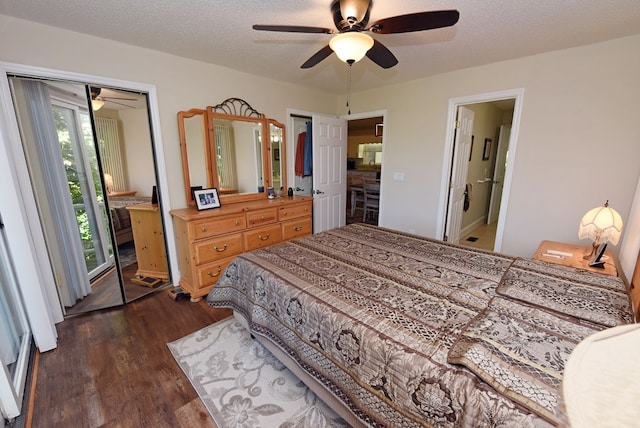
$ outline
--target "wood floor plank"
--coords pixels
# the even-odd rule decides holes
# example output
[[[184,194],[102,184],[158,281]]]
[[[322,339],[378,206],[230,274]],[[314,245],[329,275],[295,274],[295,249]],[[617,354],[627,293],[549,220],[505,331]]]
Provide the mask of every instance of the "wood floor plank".
[[[165,292],[158,292],[121,307],[98,311],[66,319],[57,326],[59,336],[57,349],[39,355],[38,373],[31,412],[33,427],[146,427],[215,426],[190,383],[173,358],[166,344],[231,315],[231,310],[210,308],[203,299],[200,303],[192,303],[185,299],[172,300]]]
[[[176,410],[176,416],[179,423],[178,428],[217,428],[217,426],[213,420],[209,415],[208,411],[200,399],[195,399]]]

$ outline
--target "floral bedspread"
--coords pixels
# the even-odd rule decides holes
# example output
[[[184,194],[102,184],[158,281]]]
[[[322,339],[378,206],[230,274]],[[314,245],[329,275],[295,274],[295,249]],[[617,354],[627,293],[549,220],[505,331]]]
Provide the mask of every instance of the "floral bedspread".
[[[451,244],[364,224],[354,224],[241,255],[231,263],[208,297],[208,304],[233,308],[247,319],[251,330],[273,342],[345,404],[367,426],[428,426],[447,427],[516,426],[521,427],[553,425],[557,380],[549,381],[545,364],[560,373],[569,351],[584,337],[604,327],[564,315],[539,316],[549,323],[538,328],[532,322],[513,331],[513,319],[519,313],[496,290],[511,268],[522,260],[505,255]],[[508,383],[522,373],[530,373],[525,366],[528,362],[540,367],[541,381]],[[535,340],[534,358],[522,360],[512,354],[528,348],[522,330]],[[562,320],[560,328],[550,328],[556,317]],[[541,388],[540,394],[527,395],[531,388]],[[490,340],[475,340],[488,331]],[[486,367],[485,359],[495,361],[495,366]],[[510,348],[514,336],[522,342]],[[562,353],[557,352],[557,343],[563,345]],[[520,307],[526,303],[514,300]]]

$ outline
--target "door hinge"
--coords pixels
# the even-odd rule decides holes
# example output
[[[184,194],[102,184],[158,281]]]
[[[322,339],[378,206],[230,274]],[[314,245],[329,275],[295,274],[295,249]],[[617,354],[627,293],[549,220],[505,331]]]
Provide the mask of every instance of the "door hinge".
[[[459,129],[461,125],[459,120],[456,120],[455,123],[455,129]]]

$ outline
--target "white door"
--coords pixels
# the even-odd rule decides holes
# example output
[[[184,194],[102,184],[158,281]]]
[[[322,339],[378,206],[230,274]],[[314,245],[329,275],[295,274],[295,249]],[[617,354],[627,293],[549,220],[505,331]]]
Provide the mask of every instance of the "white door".
[[[511,125],[504,125],[500,127],[496,159],[493,176],[490,202],[488,215],[487,224],[491,224],[497,221],[500,210],[500,206],[503,190],[506,167],[508,159],[508,152],[511,129]]]
[[[454,150],[454,154],[449,191],[449,197],[445,235],[447,241],[455,244],[459,243],[464,203],[464,197],[468,167],[468,161],[471,148],[471,143],[473,128],[474,113],[470,109],[460,106],[457,113],[457,127],[455,135]]]
[[[313,158],[313,230],[314,234],[346,225],[346,162],[347,140],[347,121],[339,118],[314,114],[312,118],[313,128],[312,148]]]
[[[31,334],[19,293],[11,256],[8,249],[4,232],[4,226],[0,219],[0,363],[0,417],[9,419],[20,416],[28,369],[29,351],[31,344]]]

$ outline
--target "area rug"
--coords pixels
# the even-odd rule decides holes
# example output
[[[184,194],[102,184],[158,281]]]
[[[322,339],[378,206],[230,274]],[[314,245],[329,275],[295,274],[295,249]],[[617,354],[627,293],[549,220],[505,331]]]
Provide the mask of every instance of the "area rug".
[[[248,331],[232,317],[230,317],[168,344],[170,351],[196,390],[218,427],[222,428],[235,427],[347,427],[350,426],[323,402],[302,382],[256,340],[252,339]]]

